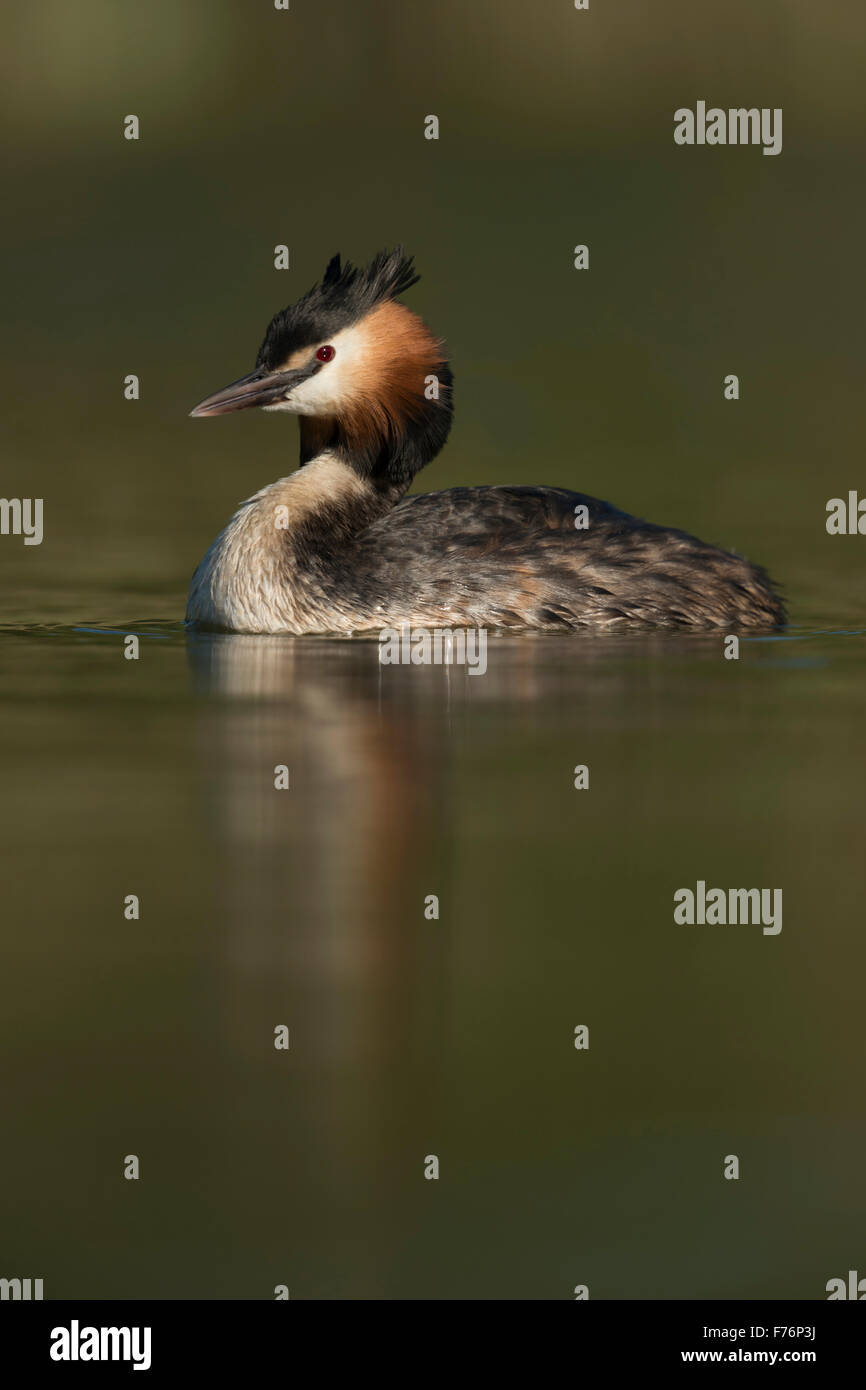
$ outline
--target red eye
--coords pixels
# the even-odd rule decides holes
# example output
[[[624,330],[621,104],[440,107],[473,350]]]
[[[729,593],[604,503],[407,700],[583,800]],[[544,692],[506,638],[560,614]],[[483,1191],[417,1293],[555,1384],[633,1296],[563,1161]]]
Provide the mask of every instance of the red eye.
[[[321,362],[330,362],[335,356],[335,348],[330,345],[326,345],[319,348],[316,353],[316,359]]]

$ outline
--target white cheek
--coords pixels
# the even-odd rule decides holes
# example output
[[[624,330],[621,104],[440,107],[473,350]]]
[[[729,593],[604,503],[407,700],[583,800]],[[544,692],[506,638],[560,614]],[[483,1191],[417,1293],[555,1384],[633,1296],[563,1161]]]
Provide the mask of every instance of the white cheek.
[[[359,326],[355,326],[335,335],[330,341],[335,350],[335,356],[331,361],[322,365],[314,376],[291,391],[289,398],[263,407],[266,411],[277,411],[314,416],[332,415],[357,395],[356,380],[357,369],[363,362],[366,345],[364,332]]]
[[[288,398],[262,407],[265,411],[277,411],[314,416],[334,413],[339,403],[345,399],[345,390],[340,390],[340,384],[333,375],[326,378],[324,367],[317,375],[292,390]]]
[[[345,388],[341,389],[336,360],[330,363],[324,364],[316,375],[296,388],[285,403],[288,409],[300,414],[320,415],[333,413],[337,407],[345,398]]]

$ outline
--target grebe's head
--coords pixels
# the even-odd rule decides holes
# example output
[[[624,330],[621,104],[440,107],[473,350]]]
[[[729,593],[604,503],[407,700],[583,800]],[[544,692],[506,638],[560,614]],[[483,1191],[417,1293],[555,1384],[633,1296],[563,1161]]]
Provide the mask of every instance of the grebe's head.
[[[396,298],[420,279],[400,246],[392,252],[380,252],[365,269],[342,263],[339,254],[330,261],[320,284],[272,319],[257,357],[255,371],[203,400],[191,413],[194,417],[219,415],[251,407],[298,414],[302,419],[301,463],[326,449],[340,453],[364,476],[403,486],[442,447],[450,425],[452,377],[441,346],[423,322]]]

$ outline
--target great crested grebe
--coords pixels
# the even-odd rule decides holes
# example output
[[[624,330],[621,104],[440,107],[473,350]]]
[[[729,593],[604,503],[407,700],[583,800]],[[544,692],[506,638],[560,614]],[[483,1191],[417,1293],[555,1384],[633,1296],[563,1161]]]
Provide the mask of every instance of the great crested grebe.
[[[418,281],[411,260],[399,249],[378,254],[363,270],[332,258],[319,285],[271,320],[253,372],[201,402],[191,413],[195,417],[218,415],[254,406],[300,415],[300,468],[244,502],[204,556],[190,584],[186,621],[212,628],[249,633],[352,634],[406,626],[473,627],[518,631],[613,630],[644,627],[767,628],[784,622],[784,609],[764,570],[681,531],[645,523],[599,500],[561,488],[540,486],[475,486],[404,497],[416,473],[436,456],[447,438],[452,416],[452,375],[439,342],[420,319],[396,299]]]

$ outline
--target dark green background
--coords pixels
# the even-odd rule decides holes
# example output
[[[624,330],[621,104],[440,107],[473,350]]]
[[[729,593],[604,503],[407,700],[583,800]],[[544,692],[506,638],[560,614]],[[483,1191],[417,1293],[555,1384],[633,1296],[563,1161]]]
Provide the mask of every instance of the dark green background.
[[[56,1],[9,13],[5,44],[3,495],[45,498],[44,545],[0,537],[3,910],[0,1276],[44,1277],[46,1297],[269,1297],[280,1282],[297,1297],[567,1297],[580,1282],[596,1297],[823,1297],[826,1280],[865,1266],[863,1182],[863,538],[826,536],[825,503],[862,481],[864,17],[861,5],[630,3],[353,3],[81,3]],[[186,637],[180,625],[189,573],[238,500],[295,465],[295,424],[259,414],[190,422],[192,404],[250,368],[270,314],[307,289],[335,250],[358,260],[403,240],[425,277],[408,299],[447,340],[457,383],[455,432],[420,486],[513,481],[567,484],[752,555],[781,581],[792,609],[788,636],[743,642],[739,663],[723,661],[717,637],[491,641],[488,674],[379,667],[373,643]],[[712,885],[784,888],[784,931],[674,926],[673,891],[702,877]],[[696,103],[784,108],[784,149],[675,147],[673,110]],[[141,632],[141,660],[124,661],[121,632]],[[291,765],[292,791],[272,790],[276,762]],[[273,1026],[291,1026],[291,1053],[273,1051]],[[124,1154],[141,1156],[141,1181],[122,1180]],[[589,243],[591,271],[573,271],[572,247]],[[142,920],[124,922],[122,900],[141,894]],[[274,244],[290,245],[292,270],[273,270]],[[571,789],[577,762],[590,764],[590,791]],[[422,1179],[426,1153],[441,1157],[439,1184]],[[590,1052],[573,1051],[575,1024],[590,1025]],[[740,1182],[722,1180],[727,1153],[741,1156]],[[141,401],[122,399],[128,372],[141,376]],[[441,895],[440,922],[423,920],[427,893]],[[129,112],[142,120],[138,144],[121,138]],[[741,400],[722,399],[727,373],[740,375]],[[439,142],[422,138],[427,113],[440,116]]]

